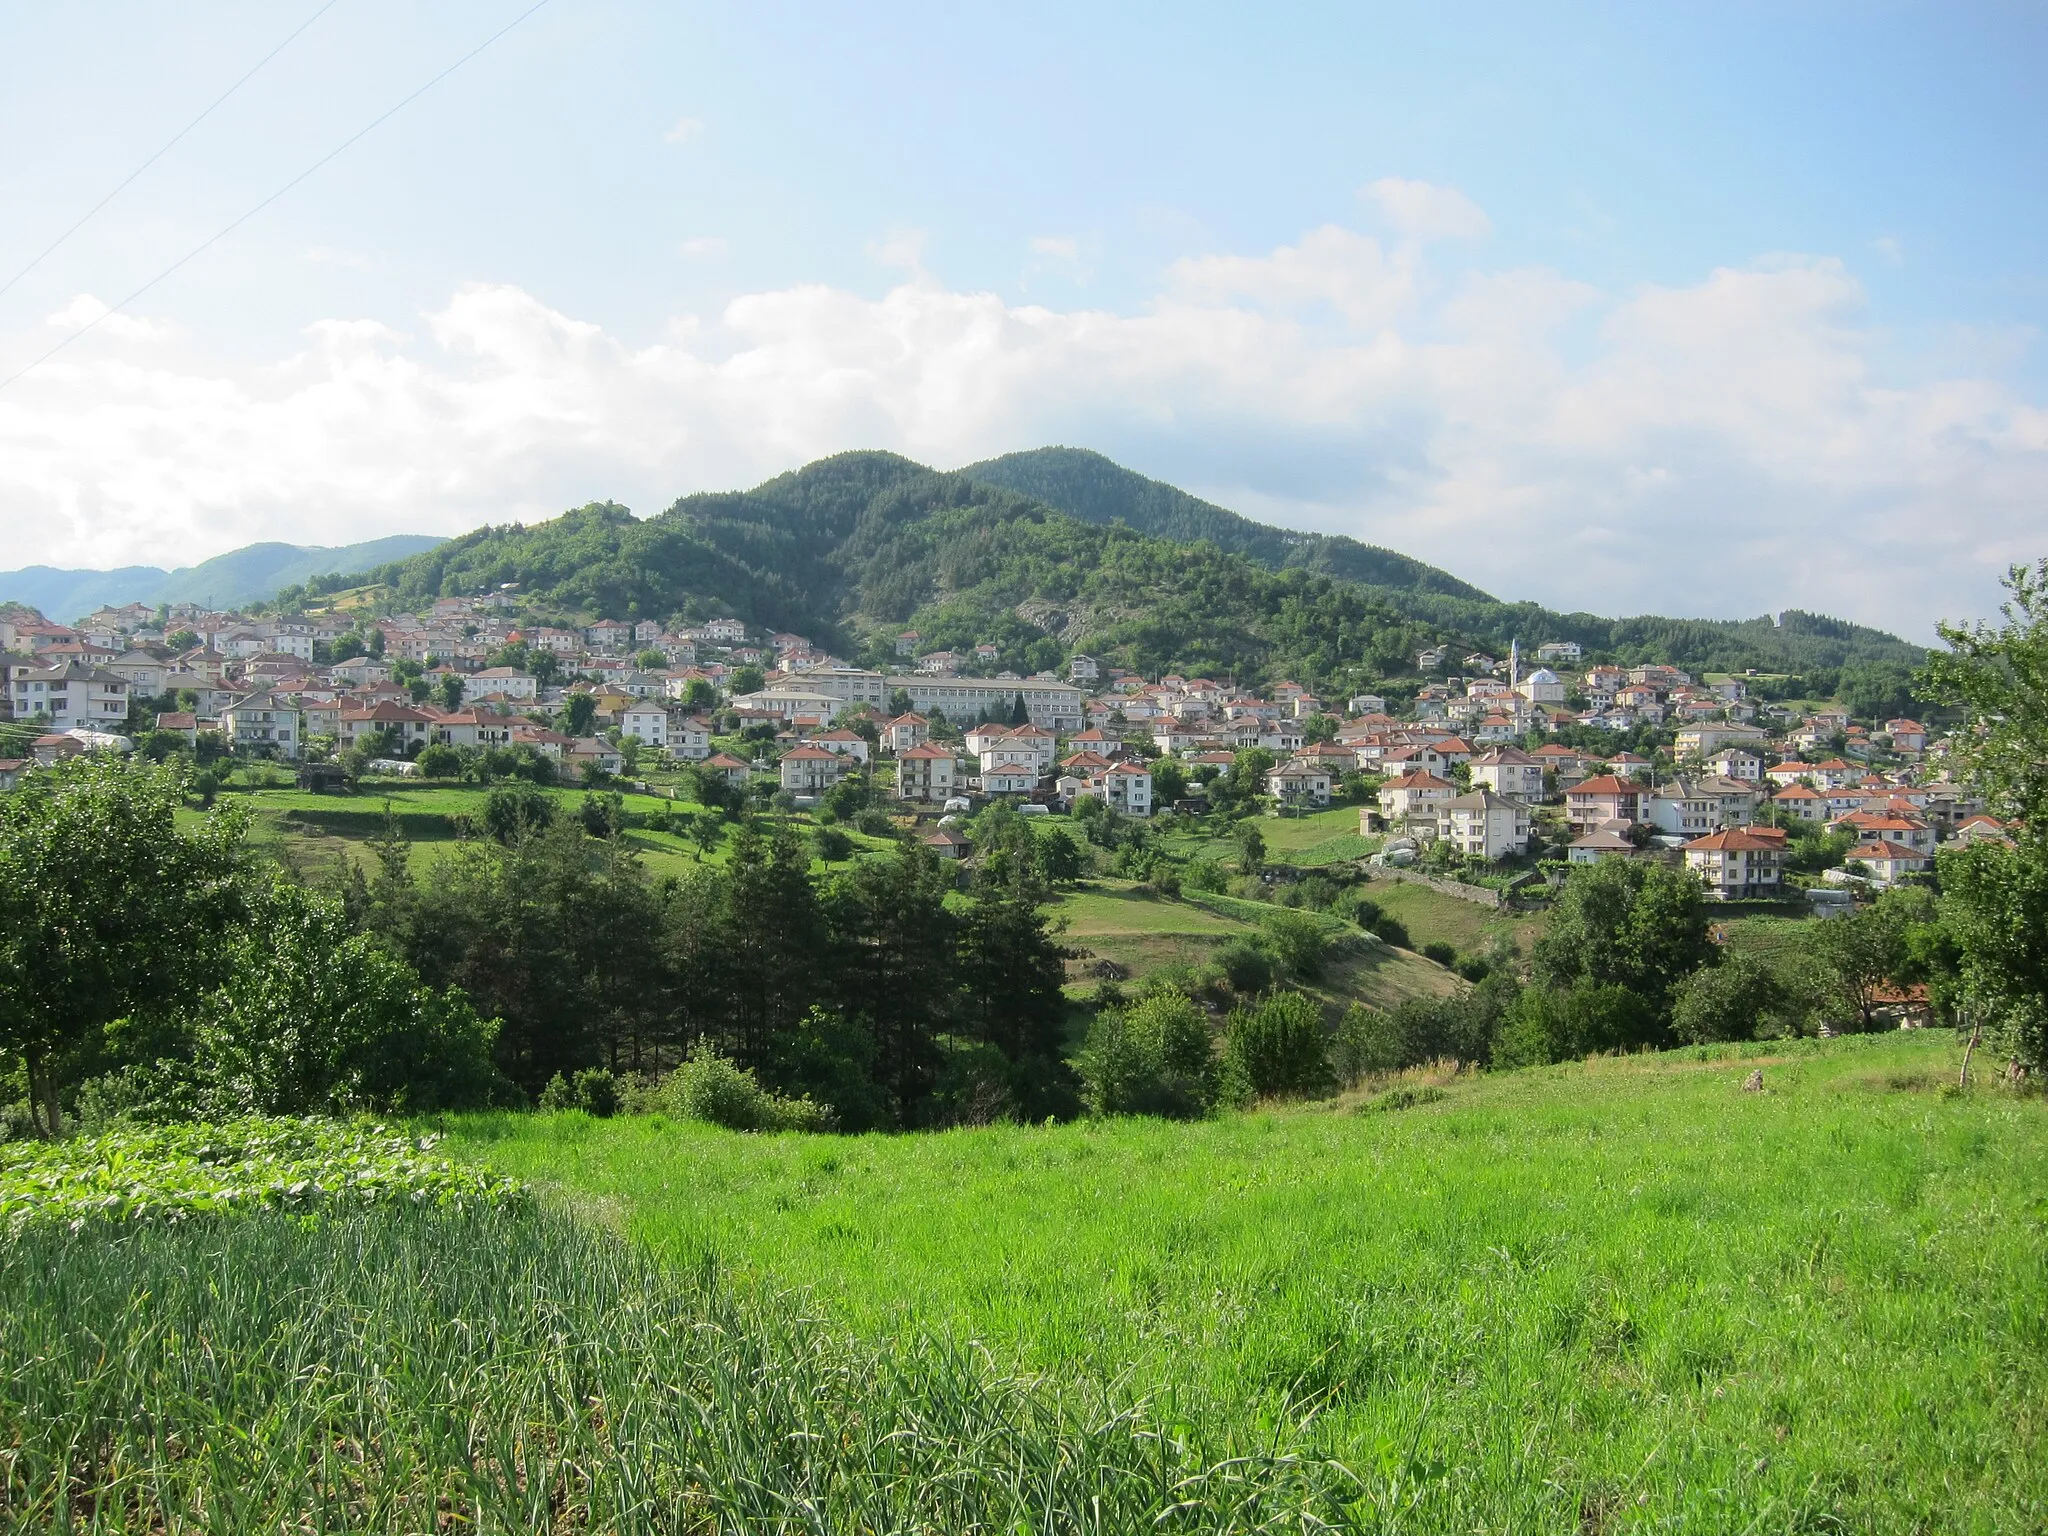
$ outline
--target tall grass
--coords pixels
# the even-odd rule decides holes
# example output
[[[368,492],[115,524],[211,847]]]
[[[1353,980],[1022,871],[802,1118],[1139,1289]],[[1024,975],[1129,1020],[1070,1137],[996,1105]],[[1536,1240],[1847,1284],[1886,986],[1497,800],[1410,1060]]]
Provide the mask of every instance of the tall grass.
[[[1057,1383],[1001,1372],[975,1352],[927,1334],[855,1346],[786,1297],[736,1298],[707,1273],[674,1275],[606,1235],[543,1211],[381,1209],[324,1220],[265,1214],[174,1228],[30,1230],[0,1256],[0,1504],[10,1529],[247,1533],[278,1530],[699,1532],[1273,1530],[1368,1525],[1409,1495],[1399,1465],[1359,1480],[1301,1453],[1285,1420],[1223,1435],[1164,1418],[1153,1406],[1082,1380]]]
[[[822,1313],[860,1336],[974,1340],[1004,1369],[1075,1381],[1119,1379],[1223,1448],[1281,1422],[1300,1426],[1299,1448],[1417,1493],[1404,1529],[1476,1531],[2048,1531],[2048,1105],[1991,1091],[1951,1096],[1958,1050],[1950,1034],[1717,1048],[1419,1085],[1403,1109],[1384,1092],[1190,1126],[1133,1120],[866,1138],[746,1137],[645,1120],[479,1119],[454,1126],[451,1143],[548,1187],[681,1264],[715,1263],[766,1288],[804,1286]]]

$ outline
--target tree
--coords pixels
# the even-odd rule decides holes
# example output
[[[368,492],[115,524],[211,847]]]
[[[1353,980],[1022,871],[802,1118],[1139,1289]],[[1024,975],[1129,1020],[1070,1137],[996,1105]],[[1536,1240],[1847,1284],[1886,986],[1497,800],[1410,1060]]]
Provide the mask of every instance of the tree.
[[[458,709],[463,699],[465,688],[465,681],[460,675],[449,673],[441,678],[439,685],[439,694],[443,708],[452,711]]]
[[[423,749],[415,761],[420,775],[430,778],[440,778],[453,777],[461,773],[463,764],[460,755],[450,746],[435,743]]]
[[[1720,964],[1700,969],[1680,983],[1673,998],[1672,1031],[1678,1041],[1689,1044],[1743,1040],[1776,1034],[1787,999],[1786,990],[1771,968],[1753,956],[1737,953],[1725,956]]]
[[[1321,1009],[1314,1000],[1299,992],[1275,992],[1250,1009],[1240,1008],[1230,1018],[1225,1049],[1225,1068],[1252,1092],[1262,1096],[1309,1096],[1328,1091],[1334,1083]]]
[[[1080,848],[1064,828],[1053,828],[1041,839],[1039,849],[1040,865],[1046,879],[1055,886],[1071,885],[1080,879],[1084,869]]]
[[[560,727],[565,734],[574,737],[583,737],[589,734],[595,713],[596,705],[595,697],[586,691],[568,694],[560,714]]]
[[[1695,877],[1683,871],[1631,861],[1609,860],[1574,870],[1558,900],[1549,930],[1537,943],[1532,956],[1537,979],[1554,991],[1582,982],[1624,988],[1642,999],[1644,1036],[1590,1048],[1660,1044],[1666,1035],[1670,996],[1679,981],[1713,960],[1703,890]]]
[[[1240,822],[1236,832],[1236,839],[1239,849],[1239,869],[1241,874],[1256,875],[1263,867],[1267,847],[1262,833],[1256,824],[1250,821]]]
[[[1888,896],[1873,906],[1810,925],[1805,946],[1817,987],[1814,1001],[1821,1014],[1839,1026],[1845,1024],[1864,1031],[1871,1030],[1879,997],[1910,964],[1907,943],[1908,909]]]
[[[499,842],[508,846],[548,827],[553,819],[554,803],[551,797],[530,783],[495,785],[486,798],[483,814],[483,828]]]
[[[710,709],[717,704],[717,693],[709,681],[701,677],[689,679],[682,697],[682,705],[685,710],[694,714]]]
[[[1923,688],[1934,701],[1964,711],[1964,728],[1955,732],[1951,771],[1976,783],[1999,814],[2039,826],[2048,818],[2048,558],[2033,569],[2012,566],[2004,583],[2011,597],[2002,607],[2003,625],[1937,626],[1950,652],[1932,655],[1922,677]]]
[[[2012,848],[1986,842],[1943,850],[1938,856],[1943,912],[1961,955],[1962,1004],[1989,1025],[1992,1040],[2012,1059],[2038,1074],[2048,1071],[2048,839],[2030,830]]]
[[[662,651],[650,648],[640,652],[636,658],[636,664],[642,671],[657,671],[667,667],[668,659]]]
[[[754,665],[745,665],[734,670],[727,679],[729,695],[734,697],[759,692],[765,685],[765,678],[762,668]]]
[[[1187,775],[1184,763],[1170,756],[1162,756],[1153,762],[1150,769],[1153,783],[1153,803],[1170,808],[1187,794]]]
[[[1328,945],[1322,925],[1309,913],[1297,910],[1280,909],[1268,915],[1261,926],[1264,937],[1287,970],[1298,980],[1312,983],[1320,978]]]
[[[1510,1068],[1570,1060],[1598,1052],[1622,1050],[1653,1042],[1661,1028],[1646,998],[1630,988],[1581,975],[1568,985],[1533,986],[1522,990],[1503,1022],[1493,1053],[1493,1065]]]
[[[1219,1085],[1219,1075],[1207,1017],[1185,994],[1168,990],[1155,993],[1129,1008],[1107,1008],[1097,1016],[1077,1063],[1087,1107],[1095,1114],[1146,1114],[1178,1119],[1201,1118],[1215,1106]]]
[[[976,889],[962,924],[958,972],[967,1024],[974,1037],[998,1049],[1011,1069],[1011,1094],[1028,1119],[1059,1111],[1066,1103],[1066,1073],[1061,1053],[1065,1030],[1064,951],[1053,936],[1041,903],[1047,892],[1032,863],[1005,849],[985,850]]]
[[[194,831],[180,830],[174,816],[184,803],[184,784],[175,765],[157,766],[89,756],[29,773],[0,804],[0,1047],[20,1055],[25,1066],[32,1110],[44,1135],[61,1133],[61,1092],[96,1061],[108,1025],[126,1017],[142,1028],[161,1020],[217,980],[226,962],[223,938],[246,909],[242,882],[244,819],[231,807],[214,812]]]

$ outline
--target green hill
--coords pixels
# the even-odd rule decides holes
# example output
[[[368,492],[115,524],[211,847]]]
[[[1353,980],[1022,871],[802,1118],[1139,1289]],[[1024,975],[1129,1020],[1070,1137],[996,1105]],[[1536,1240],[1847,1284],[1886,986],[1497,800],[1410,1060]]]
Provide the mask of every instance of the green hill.
[[[1427,644],[1503,651],[1509,642],[1569,638],[1618,661],[1667,660],[1699,669],[1829,674],[1846,666],[1882,664],[1900,678],[1925,652],[1877,630],[1799,614],[1739,622],[1559,615],[1532,604],[1505,604],[1430,566],[1355,541],[1267,528],[1087,453],[1051,448],[945,475],[888,452],[843,453],[775,478],[750,491],[692,495],[646,520],[613,503],[591,504],[542,525],[487,527],[367,573],[318,581],[291,599],[376,580],[400,608],[511,583],[544,609],[618,617],[693,620],[728,613],[765,627],[797,630],[845,654],[886,661],[897,629],[917,627],[927,650],[996,642],[1004,666],[1033,671],[1082,649],[1146,671],[1178,667],[1260,681],[1286,674],[1321,687],[1401,674]]]
[[[70,621],[103,606],[137,602],[152,605],[190,601],[207,607],[233,607],[264,600],[278,591],[328,574],[362,569],[415,554],[441,542],[432,536],[399,535],[341,547],[300,546],[274,542],[252,544],[175,572],[143,565],[103,571],[34,566],[0,574],[0,601],[22,602],[59,621]]]

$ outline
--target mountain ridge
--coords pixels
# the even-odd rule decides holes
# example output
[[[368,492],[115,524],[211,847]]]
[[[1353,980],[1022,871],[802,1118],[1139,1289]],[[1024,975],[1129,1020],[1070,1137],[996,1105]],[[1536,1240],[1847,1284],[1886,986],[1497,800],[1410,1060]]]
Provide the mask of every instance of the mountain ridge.
[[[356,570],[409,556],[442,542],[439,537],[406,534],[337,547],[295,545],[271,540],[244,546],[195,565],[171,570],[149,566],[133,566],[103,571],[37,565],[0,573],[0,602],[19,602],[61,621],[69,622],[102,606],[191,602],[210,607],[229,607],[265,600],[281,590],[320,576]]]

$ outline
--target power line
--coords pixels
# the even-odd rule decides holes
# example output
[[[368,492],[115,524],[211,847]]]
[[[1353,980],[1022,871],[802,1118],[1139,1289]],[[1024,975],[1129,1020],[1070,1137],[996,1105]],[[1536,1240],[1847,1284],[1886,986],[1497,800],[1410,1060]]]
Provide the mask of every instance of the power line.
[[[174,147],[340,0],[327,0],[324,4],[264,56],[224,92],[88,210],[4,284],[0,284],[0,297],[4,295],[90,220],[120,193]]]
[[[199,255],[264,210],[354,144],[498,41],[550,2],[537,0],[529,7],[473,48],[206,240],[200,243],[137,289],[17,371],[0,381],[0,391],[6,388],[139,299]]]

